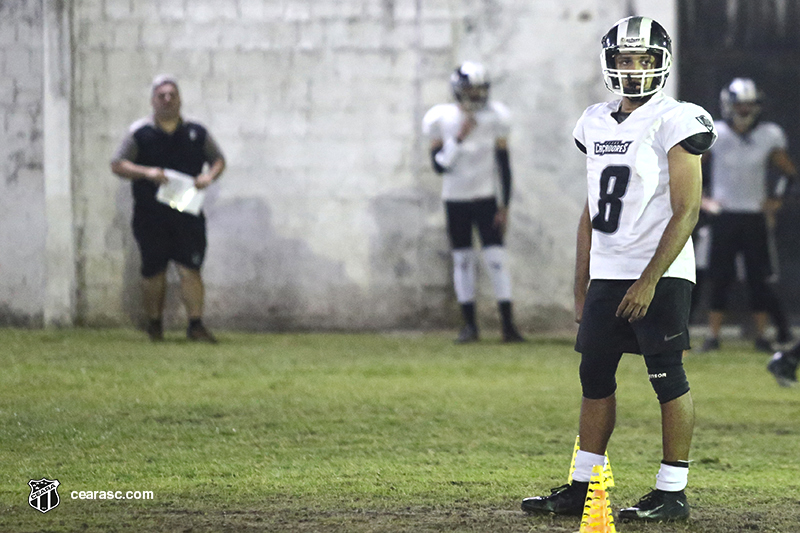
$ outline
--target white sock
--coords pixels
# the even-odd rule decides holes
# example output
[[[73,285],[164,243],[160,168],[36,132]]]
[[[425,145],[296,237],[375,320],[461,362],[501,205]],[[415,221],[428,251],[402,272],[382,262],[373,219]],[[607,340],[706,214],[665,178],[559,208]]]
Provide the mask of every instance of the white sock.
[[[483,249],[482,254],[493,287],[496,301],[509,301],[512,299],[511,290],[511,281],[506,259],[506,254],[503,246],[490,246]]]
[[[687,486],[688,480],[688,461],[686,467],[678,466],[674,466],[662,463],[656,478],[656,489],[668,492],[675,492],[683,490]]]
[[[605,466],[605,456],[580,450],[576,453],[575,464],[575,470],[573,473],[573,480],[581,482],[590,482],[592,471],[594,466]]]
[[[454,271],[453,278],[456,296],[458,303],[466,303],[475,301],[476,273],[477,264],[474,249],[458,249],[452,251]]]

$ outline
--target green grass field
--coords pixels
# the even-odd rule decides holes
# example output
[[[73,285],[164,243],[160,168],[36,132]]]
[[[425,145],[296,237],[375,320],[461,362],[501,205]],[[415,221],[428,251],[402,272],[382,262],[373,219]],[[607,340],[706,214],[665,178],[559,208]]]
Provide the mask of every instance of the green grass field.
[[[544,493],[566,481],[577,425],[580,389],[571,338],[540,338],[524,345],[503,345],[489,339],[475,346],[453,346],[450,334],[220,334],[219,346],[187,344],[177,332],[163,344],[150,344],[140,332],[124,330],[0,331],[0,428],[0,532],[132,531],[145,532],[278,531],[300,532],[455,531],[495,532],[578,531],[577,518],[528,517],[518,509],[521,498]],[[748,351],[749,345],[730,343],[713,355],[688,355],[686,362],[698,415],[688,493],[694,516],[685,525],[616,524],[620,532],[704,531],[800,531],[800,389],[780,389],[765,370],[766,356]],[[618,375],[618,425],[608,451],[617,484],[610,496],[614,510],[631,504],[652,487],[660,458],[659,409],[639,356],[625,356]],[[29,479],[59,479],[60,506],[44,514],[28,506]],[[152,500],[73,500],[72,491],[153,491]]]

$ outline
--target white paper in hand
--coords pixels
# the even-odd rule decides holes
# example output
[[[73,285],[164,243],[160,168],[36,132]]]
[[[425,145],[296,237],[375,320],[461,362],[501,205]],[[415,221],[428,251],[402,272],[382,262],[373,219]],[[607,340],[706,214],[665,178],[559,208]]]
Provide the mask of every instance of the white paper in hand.
[[[205,191],[199,190],[195,187],[193,177],[183,173],[170,169],[164,169],[164,173],[168,180],[167,182],[159,186],[156,198],[159,202],[163,203],[178,211],[194,215],[199,216],[205,196]]]

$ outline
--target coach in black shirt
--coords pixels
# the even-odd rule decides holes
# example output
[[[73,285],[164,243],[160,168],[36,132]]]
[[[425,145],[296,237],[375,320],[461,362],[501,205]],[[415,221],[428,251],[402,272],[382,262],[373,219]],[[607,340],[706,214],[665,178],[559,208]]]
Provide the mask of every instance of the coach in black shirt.
[[[168,181],[163,169],[172,169],[195,177],[195,187],[202,190],[216,180],[225,168],[225,160],[218,146],[208,131],[198,123],[184,120],[180,115],[181,102],[177,82],[172,76],[160,75],[153,80],[151,102],[154,115],[139,120],[133,124],[111,162],[111,170],[120,177],[131,180],[134,200],[133,219],[133,232],[141,253],[142,265],[144,307],[148,320],[147,330],[151,340],[158,341],[163,339],[162,319],[166,289],[166,269],[170,260],[176,262],[180,274],[182,294],[189,320],[187,335],[191,341],[217,342],[202,323],[204,291],[200,269],[205,255],[206,243],[205,218],[201,212],[198,216],[176,210],[156,200],[159,185]]]

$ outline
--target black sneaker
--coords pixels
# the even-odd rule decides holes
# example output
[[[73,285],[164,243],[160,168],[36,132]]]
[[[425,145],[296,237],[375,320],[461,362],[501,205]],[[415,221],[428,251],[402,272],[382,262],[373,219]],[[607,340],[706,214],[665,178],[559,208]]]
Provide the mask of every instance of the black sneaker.
[[[776,352],[773,356],[767,366],[768,371],[774,376],[780,386],[785,387],[791,387],[797,384],[796,367],[786,360],[786,358],[782,352]]]
[[[699,351],[703,353],[711,351],[720,350],[720,343],[718,339],[714,337],[710,337],[706,338],[702,346]]]
[[[160,342],[164,340],[163,330],[163,326],[161,321],[153,320],[148,323],[146,330],[150,340],[153,342]]]
[[[637,504],[631,507],[620,510],[619,517],[622,520],[634,520],[656,522],[660,522],[684,520],[688,519],[690,511],[686,496],[684,491],[670,492],[663,491],[656,489],[642,497]]]
[[[525,338],[518,331],[515,326],[511,326],[503,329],[502,338],[502,342],[507,343],[521,343],[525,342]]]
[[[457,344],[464,344],[468,343],[477,342],[479,339],[478,331],[474,326],[470,325],[465,325],[461,330],[458,335],[454,342]]]
[[[188,327],[187,332],[187,337],[190,341],[199,342],[203,342],[212,344],[216,344],[218,342],[215,338],[205,327],[202,323]]]
[[[767,353],[773,353],[774,351],[772,345],[769,340],[762,338],[757,338],[754,343],[754,347],[756,351]]]
[[[521,504],[522,510],[530,514],[554,514],[572,516],[582,516],[586,500],[589,482],[574,482],[552,489],[550,495],[545,497],[533,497],[524,499]]]

